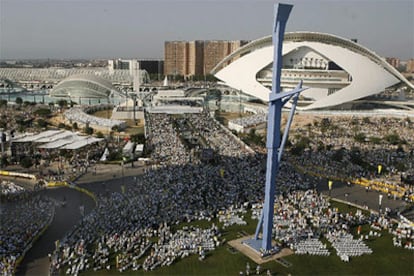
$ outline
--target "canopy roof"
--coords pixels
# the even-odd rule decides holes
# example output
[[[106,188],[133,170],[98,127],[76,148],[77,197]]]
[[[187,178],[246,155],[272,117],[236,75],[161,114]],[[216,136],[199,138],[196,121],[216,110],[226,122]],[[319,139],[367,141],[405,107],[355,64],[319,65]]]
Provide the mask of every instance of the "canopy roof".
[[[13,141],[13,143],[34,143],[39,144],[36,148],[43,149],[64,149],[75,150],[83,147],[103,140],[103,138],[97,138],[90,136],[82,136],[77,133],[65,130],[49,130],[36,134],[26,134],[25,136],[21,136]]]

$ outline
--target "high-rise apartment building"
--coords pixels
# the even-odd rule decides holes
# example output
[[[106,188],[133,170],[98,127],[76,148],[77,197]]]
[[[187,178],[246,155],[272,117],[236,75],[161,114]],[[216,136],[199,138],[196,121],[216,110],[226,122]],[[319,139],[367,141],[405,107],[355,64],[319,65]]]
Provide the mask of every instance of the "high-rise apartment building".
[[[186,63],[187,65],[187,70],[188,74],[185,75],[203,75],[204,57],[203,41],[191,41],[189,42],[188,43],[188,54]]]
[[[187,75],[186,68],[186,64],[185,66],[186,61],[187,51],[186,52],[187,47],[186,42],[182,41],[174,41],[170,42],[165,42],[165,49],[164,70],[164,74],[173,75]]]
[[[397,69],[399,68],[400,64],[400,60],[399,58],[391,57],[387,57],[386,60],[390,65]]]
[[[224,41],[220,40],[214,41],[201,41],[198,40],[194,41],[166,41],[165,44],[164,75],[181,75],[186,76],[203,75],[207,75],[211,70],[216,65],[225,57],[248,42],[246,41]]]
[[[223,59],[231,53],[247,43],[247,41],[239,40],[234,41],[204,41],[204,73],[207,74]],[[230,61],[231,62],[234,60]]]
[[[406,72],[409,73],[414,73],[414,59],[411,59],[407,61],[406,66]]]

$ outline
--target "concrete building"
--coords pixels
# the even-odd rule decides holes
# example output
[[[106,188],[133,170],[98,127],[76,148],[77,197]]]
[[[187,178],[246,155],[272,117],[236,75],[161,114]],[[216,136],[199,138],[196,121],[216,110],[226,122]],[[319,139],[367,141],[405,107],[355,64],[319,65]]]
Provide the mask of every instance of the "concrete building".
[[[132,68],[134,62],[138,62],[140,70],[144,70],[150,74],[163,74],[164,68],[164,61],[160,59],[133,59],[129,60],[117,59],[110,59],[112,60],[108,60],[108,69],[110,72],[114,72],[114,70],[130,70],[130,68]]]
[[[110,73],[112,73],[116,70],[118,69],[121,70],[129,70],[131,75],[132,77],[138,65],[139,68],[139,63],[137,66],[138,61],[135,59],[126,60],[120,59],[111,59],[113,60],[108,60],[108,69]]]
[[[406,72],[409,73],[414,73],[414,59],[411,59],[407,61],[406,66]]]
[[[387,57],[386,60],[390,65],[397,69],[400,67],[400,60],[399,58],[391,57]]]
[[[165,55],[164,62],[164,75],[189,75],[189,72],[187,70],[188,66],[186,66],[188,52],[187,48],[188,42],[184,41],[166,41],[165,44],[164,57]]]
[[[140,65],[140,70],[144,70],[150,74],[154,75],[157,74],[162,75],[164,71],[164,61],[160,59],[139,59],[138,61]]]
[[[390,87],[403,86],[409,90],[414,88],[412,84],[392,66],[374,52],[353,41],[329,34],[310,32],[285,33],[283,49],[283,65],[281,79],[282,90],[289,90],[296,86],[297,82],[303,79],[303,86],[310,88],[303,92],[300,97],[301,105],[297,108],[306,109],[317,109],[337,106],[380,93]],[[272,69],[273,48],[270,36],[253,41],[234,52],[221,61],[211,72],[219,79],[229,86],[264,101],[268,101],[273,74]],[[242,55],[242,57],[234,61],[234,57]]]
[[[187,77],[190,76],[200,76],[208,74],[213,67],[225,57],[248,42],[242,40],[230,41],[217,40],[211,41],[203,41],[198,40],[194,41],[166,41],[165,46],[164,75],[179,75]]]
[[[114,71],[118,69],[123,70],[129,70],[129,72],[133,79],[133,91],[139,91],[140,81],[140,71],[139,73],[140,66],[139,62],[135,59],[127,60],[117,59],[115,60],[108,60],[108,69],[110,73],[110,74],[116,72]]]
[[[201,41],[191,41],[189,42],[188,43],[188,54],[186,62],[187,68],[188,75],[202,75],[204,74],[203,70],[204,66],[204,55],[203,42]]]

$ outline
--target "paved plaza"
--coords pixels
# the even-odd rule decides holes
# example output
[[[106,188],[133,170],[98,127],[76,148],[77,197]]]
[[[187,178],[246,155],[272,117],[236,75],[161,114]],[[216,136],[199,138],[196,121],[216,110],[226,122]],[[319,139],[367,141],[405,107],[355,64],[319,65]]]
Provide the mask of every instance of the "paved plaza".
[[[247,239],[251,239],[255,237],[251,234],[250,236],[246,236],[235,240],[229,241],[229,245],[236,249],[248,257],[252,260],[257,264],[261,264],[288,256],[295,253],[290,249],[286,248],[282,248],[278,253],[262,258],[258,252],[242,242],[246,240]]]

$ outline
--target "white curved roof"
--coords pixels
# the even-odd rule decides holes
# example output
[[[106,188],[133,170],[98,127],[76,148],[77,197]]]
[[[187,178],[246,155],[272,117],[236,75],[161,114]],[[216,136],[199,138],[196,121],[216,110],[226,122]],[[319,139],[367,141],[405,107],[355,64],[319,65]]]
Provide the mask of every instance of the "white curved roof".
[[[96,97],[100,98],[109,96],[111,92],[115,89],[110,82],[106,80],[93,75],[73,75],[63,80],[57,85],[53,89],[50,93],[50,96],[55,97],[67,97],[71,96],[76,97],[89,97],[91,98]]]
[[[282,54],[285,55],[302,47],[307,47],[329,59],[334,62],[346,71],[352,78],[350,84],[332,94],[322,93],[316,89],[310,89],[302,94],[318,94],[314,103],[302,109],[314,109],[337,105],[382,92],[388,87],[392,86],[398,83],[403,82],[414,90],[414,86],[409,82],[394,68],[383,59],[373,52],[366,48],[352,41],[328,34],[309,32],[294,32],[285,34]],[[268,36],[254,41],[240,48],[221,61],[212,71],[211,73],[231,87],[241,90],[246,93],[268,102],[269,90],[256,80],[256,74],[264,68],[272,64],[273,60],[273,52],[272,37]],[[233,58],[241,55],[243,56],[226,66]],[[224,69],[219,70],[224,65]]]

